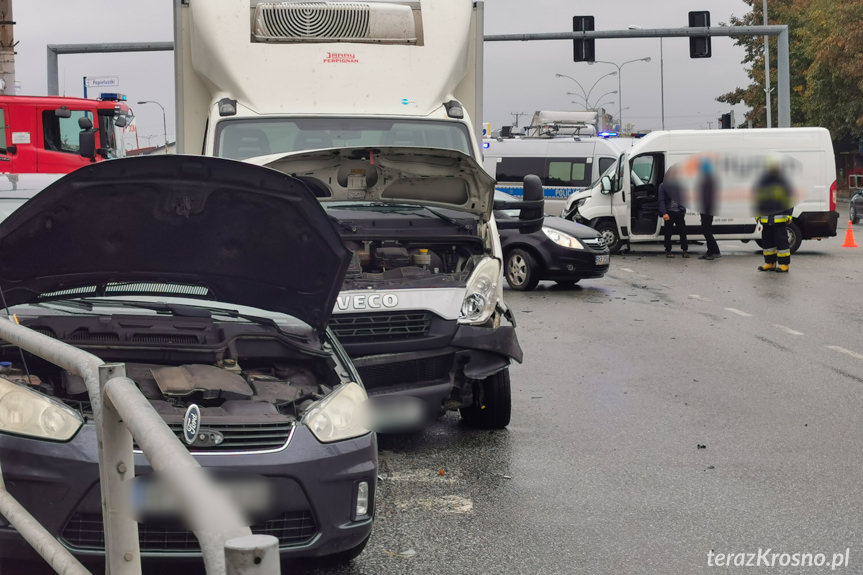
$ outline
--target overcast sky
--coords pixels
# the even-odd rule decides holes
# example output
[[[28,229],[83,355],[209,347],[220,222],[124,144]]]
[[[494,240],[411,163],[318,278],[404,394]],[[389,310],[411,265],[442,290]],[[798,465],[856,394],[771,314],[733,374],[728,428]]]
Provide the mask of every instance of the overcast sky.
[[[172,41],[172,0],[12,0],[17,43],[16,74],[23,94],[46,95],[46,45],[67,43]],[[591,103],[614,102],[606,107],[617,116],[619,93],[597,98],[618,89],[618,76],[601,77],[618,69],[610,64],[573,63],[571,41],[559,41],[497,42],[485,43],[484,121],[495,127],[515,123],[514,113],[531,114],[537,110],[570,110],[582,108],[578,98],[565,93],[582,91],[572,79],[554,77],[556,73],[572,76],[590,95]],[[673,28],[687,26],[689,10],[710,10],[712,25],[728,21],[731,15],[743,16],[749,7],[741,0],[642,0],[485,0],[485,34],[570,32],[572,15],[594,15],[597,30],[620,30],[632,25],[644,28]],[[688,38],[663,39],[665,125],[667,129],[716,127],[717,117],[731,108],[714,100],[717,95],[749,84],[741,63],[745,52],[728,38],[712,38],[712,59],[689,59]],[[156,104],[136,105],[139,100],[156,100],[166,108],[169,140],[174,141],[173,57],[171,52],[59,56],[60,92],[68,96],[83,96],[83,76],[119,76],[121,92],[126,94],[138,120],[139,145],[162,144],[162,112]],[[621,68],[620,83],[624,121],[640,129],[661,128],[660,42],[658,38],[597,40],[595,58],[617,64],[649,56],[652,61],[627,63]],[[745,108],[738,106],[734,111],[740,118]],[[524,126],[530,116],[520,116],[519,123]]]

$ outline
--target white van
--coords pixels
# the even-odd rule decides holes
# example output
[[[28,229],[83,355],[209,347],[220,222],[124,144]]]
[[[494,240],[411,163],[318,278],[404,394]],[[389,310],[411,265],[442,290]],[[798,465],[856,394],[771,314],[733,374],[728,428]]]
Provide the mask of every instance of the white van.
[[[590,226],[600,231],[613,254],[629,243],[663,241],[661,216],[658,212],[658,187],[669,167],[679,163],[689,189],[694,188],[700,163],[705,157],[714,163],[719,184],[718,205],[713,227],[717,239],[761,240],[761,229],[752,210],[752,190],[763,171],[767,156],[778,156],[784,171],[794,189],[795,205],[788,229],[790,250],[795,253],[804,239],[819,239],[836,235],[838,216],[836,209],[836,174],[834,154],[829,132],[823,128],[785,128],[781,129],[755,129],[652,132],[621,154],[617,162],[590,189],[570,195],[563,212],[564,217]],[[696,197],[691,197],[687,203],[686,226],[689,239],[703,239]]]
[[[483,167],[496,181],[496,189],[517,197],[522,197],[522,182],[525,175],[534,174],[540,177],[543,185],[545,202],[556,201],[560,205],[546,204],[550,208],[562,208],[564,202],[571,194],[585,189],[598,180],[599,176],[614,163],[622,151],[628,147],[629,143],[619,142],[615,139],[595,136],[560,136],[540,137],[487,138],[483,140]]]

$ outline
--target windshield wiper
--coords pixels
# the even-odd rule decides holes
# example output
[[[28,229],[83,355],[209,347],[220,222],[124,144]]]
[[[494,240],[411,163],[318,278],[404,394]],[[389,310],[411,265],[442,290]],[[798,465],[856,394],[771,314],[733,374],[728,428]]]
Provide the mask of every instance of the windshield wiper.
[[[215,316],[228,317],[234,319],[241,319],[251,323],[274,329],[281,335],[296,341],[307,343],[308,339],[303,336],[283,330],[279,324],[273,318],[242,313],[234,309],[226,309],[203,306],[194,306],[181,304],[160,302],[137,302],[123,301],[122,306],[130,306],[170,313],[176,317],[194,317],[211,319]]]
[[[453,225],[461,228],[464,230],[470,230],[470,226],[462,221],[456,219],[446,215],[429,206],[423,206],[425,210],[426,210],[441,219]]]

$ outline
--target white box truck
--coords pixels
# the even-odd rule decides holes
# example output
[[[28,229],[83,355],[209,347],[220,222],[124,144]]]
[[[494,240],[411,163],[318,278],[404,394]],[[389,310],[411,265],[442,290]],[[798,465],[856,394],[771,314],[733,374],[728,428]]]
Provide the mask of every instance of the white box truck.
[[[836,194],[837,189],[834,153],[829,132],[823,128],[783,128],[785,129],[691,130],[651,132],[623,153],[593,187],[569,196],[563,214],[566,218],[586,224],[598,230],[613,253],[619,252],[626,244],[663,241],[662,220],[658,210],[658,188],[669,167],[680,164],[686,186],[694,192],[700,162],[706,158],[715,165],[719,185],[718,206],[713,223],[714,234],[717,239],[760,240],[761,228],[753,212],[752,194],[757,178],[763,174],[767,156],[777,156],[794,189],[795,205],[788,229],[790,250],[796,251],[803,240],[836,236],[837,227]],[[689,239],[702,240],[697,195],[693,194],[687,203],[686,226]]]
[[[493,209],[494,181],[481,170],[478,133],[470,118],[480,119],[483,3],[469,0],[428,0],[405,2],[264,2],[257,0],[175,0],[175,60],[177,79],[178,143],[181,153],[200,153],[258,163],[297,176],[319,199],[354,255],[330,322],[360,372],[371,398],[421,398],[430,415],[457,409],[469,424],[496,429],[509,424],[511,407],[509,362],[522,359],[511,313],[503,301],[502,254]],[[519,224],[527,230],[542,227],[541,189],[537,186]]]

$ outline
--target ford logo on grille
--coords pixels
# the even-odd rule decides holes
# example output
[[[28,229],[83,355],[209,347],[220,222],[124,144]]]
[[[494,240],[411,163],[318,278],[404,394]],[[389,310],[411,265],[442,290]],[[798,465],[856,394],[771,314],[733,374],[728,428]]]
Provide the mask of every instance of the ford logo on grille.
[[[188,445],[192,445],[195,441],[198,435],[200,428],[200,424],[201,414],[199,406],[192,404],[187,409],[184,417],[183,426],[183,436],[184,440]]]

